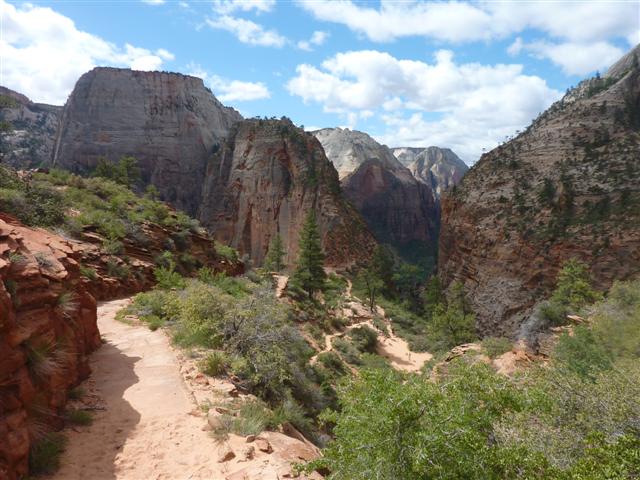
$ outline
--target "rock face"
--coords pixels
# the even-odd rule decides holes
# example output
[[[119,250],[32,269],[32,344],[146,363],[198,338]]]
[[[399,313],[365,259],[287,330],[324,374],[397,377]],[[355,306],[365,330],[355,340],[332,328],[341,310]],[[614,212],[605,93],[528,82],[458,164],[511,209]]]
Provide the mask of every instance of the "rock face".
[[[346,197],[362,215],[378,241],[393,245],[401,251],[412,250],[419,250],[424,253],[433,249],[437,242],[438,212],[430,186],[415,179],[410,171],[399,162],[387,147],[379,144],[365,133],[346,129],[334,128],[321,130],[313,133],[322,144],[328,157],[342,174],[341,186]]]
[[[25,477],[28,473],[28,450],[48,429],[60,427],[68,390],[90,374],[88,354],[101,344],[96,322],[96,301],[84,287],[80,279],[78,257],[66,240],[42,230],[31,229],[17,224],[10,224],[0,219],[0,326],[0,459],[0,477],[12,479]]]
[[[427,148],[414,148],[408,147],[391,149],[393,153],[399,161],[409,169],[416,179],[430,186],[438,201],[442,193],[460,182],[468,169],[467,165],[450,149],[431,146]]]
[[[61,107],[31,102],[27,97],[4,87],[0,87],[0,158],[3,164],[18,168],[32,168],[45,165],[50,162],[55,141],[55,137],[62,108]]]
[[[201,79],[174,73],[133,71],[127,69],[105,68],[99,67],[85,74],[79,79],[64,108],[53,155],[53,164],[75,172],[86,172],[94,168],[100,157],[116,162],[121,156],[132,155],[137,159],[145,182],[155,184],[163,199],[193,215],[197,211],[201,195],[202,183],[209,159],[233,124],[242,118],[238,112],[222,105],[204,85]]]
[[[287,252],[285,263],[292,263],[297,257],[298,237],[307,212],[314,209],[320,229],[328,264],[339,265],[367,258],[376,243],[357,211],[342,198],[337,173],[325,155],[321,145],[313,136],[296,127],[288,120],[246,120],[235,124],[228,139],[213,157],[207,168],[202,204],[197,217],[203,225],[210,229],[218,240],[236,247],[242,253],[249,254],[254,262],[261,263],[267,251],[270,240],[279,232]]]
[[[640,75],[636,62],[631,61],[626,68],[615,68],[612,75],[585,81],[549,109],[518,137],[486,154],[472,167],[456,190],[444,195],[442,205],[442,227],[440,241],[439,275],[446,286],[456,279],[464,283],[472,306],[476,312],[479,333],[489,335],[526,333],[526,320],[536,300],[548,294],[554,286],[558,270],[567,259],[575,257],[587,263],[598,288],[608,288],[614,280],[627,278],[640,272]]]

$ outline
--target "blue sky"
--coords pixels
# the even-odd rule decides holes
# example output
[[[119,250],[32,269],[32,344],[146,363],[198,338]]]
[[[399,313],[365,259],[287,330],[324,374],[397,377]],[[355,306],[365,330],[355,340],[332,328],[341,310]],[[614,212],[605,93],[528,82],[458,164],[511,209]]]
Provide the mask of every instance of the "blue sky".
[[[165,70],[200,75],[223,102],[238,109],[244,116],[289,116],[296,124],[311,127],[346,126],[367,132],[388,146],[449,146],[471,165],[484,149],[488,149],[527,124],[572,85],[606,67],[640,41],[640,2],[413,2],[389,2],[236,0],[190,1],[157,0],[137,1],[33,1],[29,3],[0,1],[2,23],[0,83],[42,102],[63,104],[79,75],[96,65],[109,65],[149,70]]]

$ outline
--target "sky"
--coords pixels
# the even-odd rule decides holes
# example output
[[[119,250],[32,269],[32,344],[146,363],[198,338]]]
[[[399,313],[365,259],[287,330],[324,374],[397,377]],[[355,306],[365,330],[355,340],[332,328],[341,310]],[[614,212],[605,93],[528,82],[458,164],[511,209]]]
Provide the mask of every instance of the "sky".
[[[389,147],[433,145],[450,148],[469,164],[519,130],[581,80],[603,71],[640,41],[640,1],[530,2],[472,2],[309,0],[138,0],[12,1],[0,0],[0,85],[16,90],[37,102],[63,105],[80,75],[96,66],[170,71],[200,76],[224,104],[235,107],[246,117],[288,117],[307,130],[339,126],[365,131]]]

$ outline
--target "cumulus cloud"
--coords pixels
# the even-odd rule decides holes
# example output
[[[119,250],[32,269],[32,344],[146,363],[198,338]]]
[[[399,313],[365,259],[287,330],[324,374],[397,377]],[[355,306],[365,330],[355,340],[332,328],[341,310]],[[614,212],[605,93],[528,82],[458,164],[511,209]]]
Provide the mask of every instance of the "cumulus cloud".
[[[108,65],[147,70],[159,69],[165,60],[173,60],[174,56],[169,51],[162,49],[154,51],[127,44],[123,47],[119,47],[101,38],[78,29],[71,19],[47,7],[39,7],[28,4],[18,8],[4,1],[0,0],[0,14],[3,20],[3,33],[0,45],[2,64],[0,84],[25,94],[36,101],[55,104],[63,104],[80,75],[98,65]]]
[[[261,82],[248,82],[236,80],[229,80],[217,75],[213,75],[203,70],[201,66],[196,64],[188,65],[189,74],[195,76],[202,78],[205,83],[209,85],[217,98],[223,102],[232,102],[256,100],[270,98],[270,92],[267,87]]]
[[[239,11],[247,12],[253,10],[259,13],[271,11],[275,5],[275,0],[213,0],[213,8],[217,13],[224,14],[230,14]]]
[[[357,4],[349,0],[298,0],[301,6],[320,20],[342,24],[374,41],[391,41],[401,37],[422,36],[442,41],[463,42],[502,38],[529,29],[535,29],[555,37],[575,42],[588,43],[615,38],[624,38],[633,46],[639,37],[638,2],[495,2],[472,3],[455,1],[443,2],[430,2],[382,0],[379,9]]]
[[[326,112],[343,114],[351,126],[360,118],[368,118],[371,112],[378,112],[389,130],[383,135],[384,142],[391,145],[423,145],[428,144],[455,145],[460,155],[468,161],[476,160],[483,147],[491,148],[505,136],[526,125],[539,113],[560,97],[561,93],[549,87],[543,79],[523,73],[521,65],[484,65],[476,63],[456,64],[451,51],[443,50],[436,53],[434,63],[397,59],[388,53],[372,50],[340,53],[324,61],[320,67],[304,64],[298,66],[296,75],[286,84],[289,92],[302,98],[305,103],[313,102],[321,104]]]
[[[253,45],[271,47],[282,47],[286,42],[286,38],[282,36],[275,30],[266,30],[263,26],[252,21],[227,15],[223,15],[213,19],[210,18],[205,21],[211,28],[223,30],[230,32],[242,43]]]
[[[524,49],[539,58],[545,58],[557,65],[568,75],[585,75],[596,70],[604,71],[624,54],[624,51],[606,42],[597,42],[585,44],[569,42],[557,44],[543,41],[538,41],[527,44],[521,44],[519,49]]]
[[[329,36],[329,33],[324,31],[314,31],[312,35],[309,40],[305,40],[297,42],[297,47],[302,50],[309,51],[313,51],[313,46],[320,46],[324,44]]]

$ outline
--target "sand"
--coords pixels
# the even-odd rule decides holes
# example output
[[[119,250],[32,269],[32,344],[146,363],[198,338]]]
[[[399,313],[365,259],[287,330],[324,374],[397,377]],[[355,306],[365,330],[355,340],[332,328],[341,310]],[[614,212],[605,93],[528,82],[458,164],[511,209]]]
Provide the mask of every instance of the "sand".
[[[68,431],[69,444],[62,460],[62,467],[53,478],[61,480],[84,479],[100,480],[113,479],[149,480],[158,479],[212,479],[225,478],[224,465],[217,463],[219,447],[207,433],[202,431],[203,419],[191,415],[195,406],[184,384],[175,355],[165,334],[160,331],[153,332],[143,326],[131,326],[114,320],[115,313],[127,304],[129,300],[117,300],[99,304],[98,322],[101,333],[106,342],[92,357],[92,381],[105,406],[105,410],[98,410],[92,425]]]

